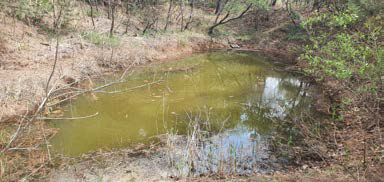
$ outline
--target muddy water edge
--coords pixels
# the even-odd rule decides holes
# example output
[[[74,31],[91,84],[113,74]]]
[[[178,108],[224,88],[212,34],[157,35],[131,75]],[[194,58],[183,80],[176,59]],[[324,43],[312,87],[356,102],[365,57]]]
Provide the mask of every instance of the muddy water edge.
[[[216,174],[250,175],[256,173],[268,173],[278,169],[283,159],[276,159],[270,148],[270,140],[277,132],[287,135],[288,142],[295,139],[289,128],[281,129],[277,123],[287,119],[293,115],[309,115],[317,117],[312,108],[312,95],[316,93],[316,89],[297,77],[280,71],[266,59],[254,53],[245,53],[222,51],[195,55],[184,59],[141,67],[129,73],[128,81],[106,89],[105,92],[113,92],[149,83],[155,83],[133,91],[112,94],[100,93],[85,94],[63,107],[64,112],[60,117],[66,118],[97,114],[93,117],[75,120],[52,120],[48,122],[60,131],[51,141],[53,151],[57,154],[72,158],[99,156],[104,166],[89,168],[90,164],[80,163],[70,166],[54,175],[54,179],[77,178],[69,172],[74,168],[83,168],[82,177],[90,181],[101,176],[107,180],[128,179],[167,179],[177,177]],[[101,85],[116,78],[110,77],[96,83]],[[111,157],[114,153],[119,153],[119,155]],[[149,170],[152,175],[147,176]]]

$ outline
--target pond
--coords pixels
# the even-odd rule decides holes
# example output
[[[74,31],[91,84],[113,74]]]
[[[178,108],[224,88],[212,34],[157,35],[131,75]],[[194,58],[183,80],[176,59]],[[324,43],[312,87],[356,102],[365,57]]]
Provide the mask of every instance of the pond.
[[[274,120],[284,119],[290,113],[296,112],[309,107],[311,102],[306,91],[307,85],[294,76],[275,70],[275,66],[269,64],[267,60],[255,54],[247,53],[223,52],[215,52],[195,55],[184,59],[149,65],[141,68],[136,68],[128,74],[126,82],[108,88],[109,91],[122,90],[154,82],[161,81],[132,91],[112,94],[94,93],[82,95],[64,107],[64,118],[84,116],[99,113],[96,116],[77,120],[52,120],[52,124],[59,129],[58,134],[50,141],[56,152],[71,156],[77,156],[92,151],[103,149],[114,149],[132,147],[138,144],[149,144],[156,141],[154,136],[162,134],[175,134],[187,136],[190,145],[194,138],[209,138],[209,142],[203,145],[197,145],[202,152],[199,156],[200,160],[212,160],[210,170],[218,170],[219,165],[214,156],[220,156],[220,160],[231,158],[242,158],[248,161],[252,158],[258,160],[268,157],[268,147],[267,140],[274,130]],[[96,84],[102,85],[113,79],[109,78]]]

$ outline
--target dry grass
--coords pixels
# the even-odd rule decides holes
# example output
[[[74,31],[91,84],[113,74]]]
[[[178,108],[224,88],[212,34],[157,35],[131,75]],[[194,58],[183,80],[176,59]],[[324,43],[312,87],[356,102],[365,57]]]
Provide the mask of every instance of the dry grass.
[[[51,170],[52,165],[54,161],[48,153],[46,140],[50,138],[55,133],[55,129],[48,128],[44,122],[37,122],[32,125],[16,139],[13,145],[7,150],[3,151],[0,155],[0,181],[17,181],[24,180],[29,181],[46,179]],[[2,124],[0,134],[3,139],[0,144],[2,150],[8,143],[9,141],[18,126],[11,126]]]

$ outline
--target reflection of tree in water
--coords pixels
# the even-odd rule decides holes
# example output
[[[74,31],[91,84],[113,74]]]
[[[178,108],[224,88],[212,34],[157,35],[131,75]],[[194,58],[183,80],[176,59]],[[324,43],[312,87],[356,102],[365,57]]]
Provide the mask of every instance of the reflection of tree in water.
[[[303,112],[301,111],[305,108],[309,108],[307,107],[310,106],[309,99],[307,96],[307,91],[309,87],[309,84],[303,82],[295,79],[282,79],[279,84],[279,89],[285,90],[289,90],[286,95],[285,101],[281,106],[285,111],[286,115],[297,113],[297,111]]]
[[[256,104],[244,107],[244,111],[243,115],[247,115],[247,119],[243,121],[243,124],[249,128],[254,130],[258,133],[264,135],[268,133],[271,129],[271,119],[269,114],[271,108],[265,107],[261,105],[259,104],[261,103],[256,103]]]
[[[266,79],[264,79],[264,87],[261,83],[254,89],[258,95],[253,95],[249,98],[247,103],[243,107],[243,113],[241,114],[244,124],[251,129],[254,129],[257,133],[262,134],[266,134],[270,132],[273,126],[273,121],[283,120],[289,117],[293,114],[298,114],[302,111],[304,107],[308,108],[309,103],[309,99],[306,98],[307,93],[306,89],[308,86],[303,82],[296,79],[288,78],[284,78],[280,79],[276,79],[277,85],[274,97],[271,97],[270,93],[266,91],[267,83]],[[262,89],[264,91],[259,91]]]
[[[272,120],[277,120],[284,119],[289,115],[300,112],[302,108],[308,106],[308,100],[304,98],[307,96],[306,89],[307,85],[297,79],[287,78],[282,78],[284,79],[267,77],[262,73],[254,73],[242,78],[241,82],[253,82],[251,88],[248,86],[243,92],[247,92],[246,97],[241,103],[237,104],[232,103],[226,107],[204,106],[192,108],[177,116],[177,127],[180,133],[185,133],[190,120],[199,120],[202,129],[215,133],[219,132],[220,130],[232,128],[239,124],[245,125],[248,128],[253,130],[258,133],[263,135],[269,133],[273,127]],[[275,82],[276,87],[273,87],[273,94],[266,88],[271,85],[271,80]],[[235,94],[229,93],[224,96],[225,98]],[[216,93],[209,93],[209,97],[213,97]],[[242,97],[242,93],[237,93],[240,95],[234,95],[237,97]],[[243,84],[247,86],[251,84]]]

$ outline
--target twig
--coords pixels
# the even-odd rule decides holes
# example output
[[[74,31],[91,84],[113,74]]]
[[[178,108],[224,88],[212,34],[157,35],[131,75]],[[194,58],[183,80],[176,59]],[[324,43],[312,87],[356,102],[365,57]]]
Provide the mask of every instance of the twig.
[[[49,147],[49,143],[46,137],[45,130],[44,131],[44,126],[41,127],[43,134],[44,140],[46,145],[48,156],[49,162],[52,162],[51,153]]]
[[[4,149],[0,152],[0,156],[8,149],[17,137],[19,133],[22,128],[22,125],[25,119],[26,119],[26,114],[29,112],[26,112],[26,113],[22,118],[18,127],[15,133],[12,135],[10,140]]]
[[[48,97],[48,89],[50,82],[51,81],[53,76],[55,72],[56,67],[58,58],[59,40],[58,36],[57,35],[56,42],[56,48],[54,62],[51,73],[48,79],[46,86],[46,97]]]
[[[108,94],[112,94],[124,92],[128,92],[133,90],[145,87],[156,83],[163,82],[163,80],[160,80],[149,83],[142,85],[130,88],[125,89],[123,90],[113,91],[107,92],[109,91],[103,91],[99,90],[116,84],[127,82],[126,81],[126,80],[122,80],[124,81],[118,81],[109,83],[98,87],[93,89],[87,90],[78,89],[75,91],[69,92],[66,94],[78,93],[76,94],[61,100],[57,102],[52,104],[48,104],[48,106],[54,106],[62,103],[68,100],[78,96],[85,93],[97,93]]]
[[[39,120],[73,120],[84,119],[94,117],[98,115],[99,114],[98,112],[96,113],[91,115],[79,117],[62,118],[57,118],[41,117],[36,118]]]
[[[28,150],[28,151],[32,150],[36,150],[39,148],[35,147],[22,148],[18,147],[15,147],[7,149],[10,151],[11,150]]]

